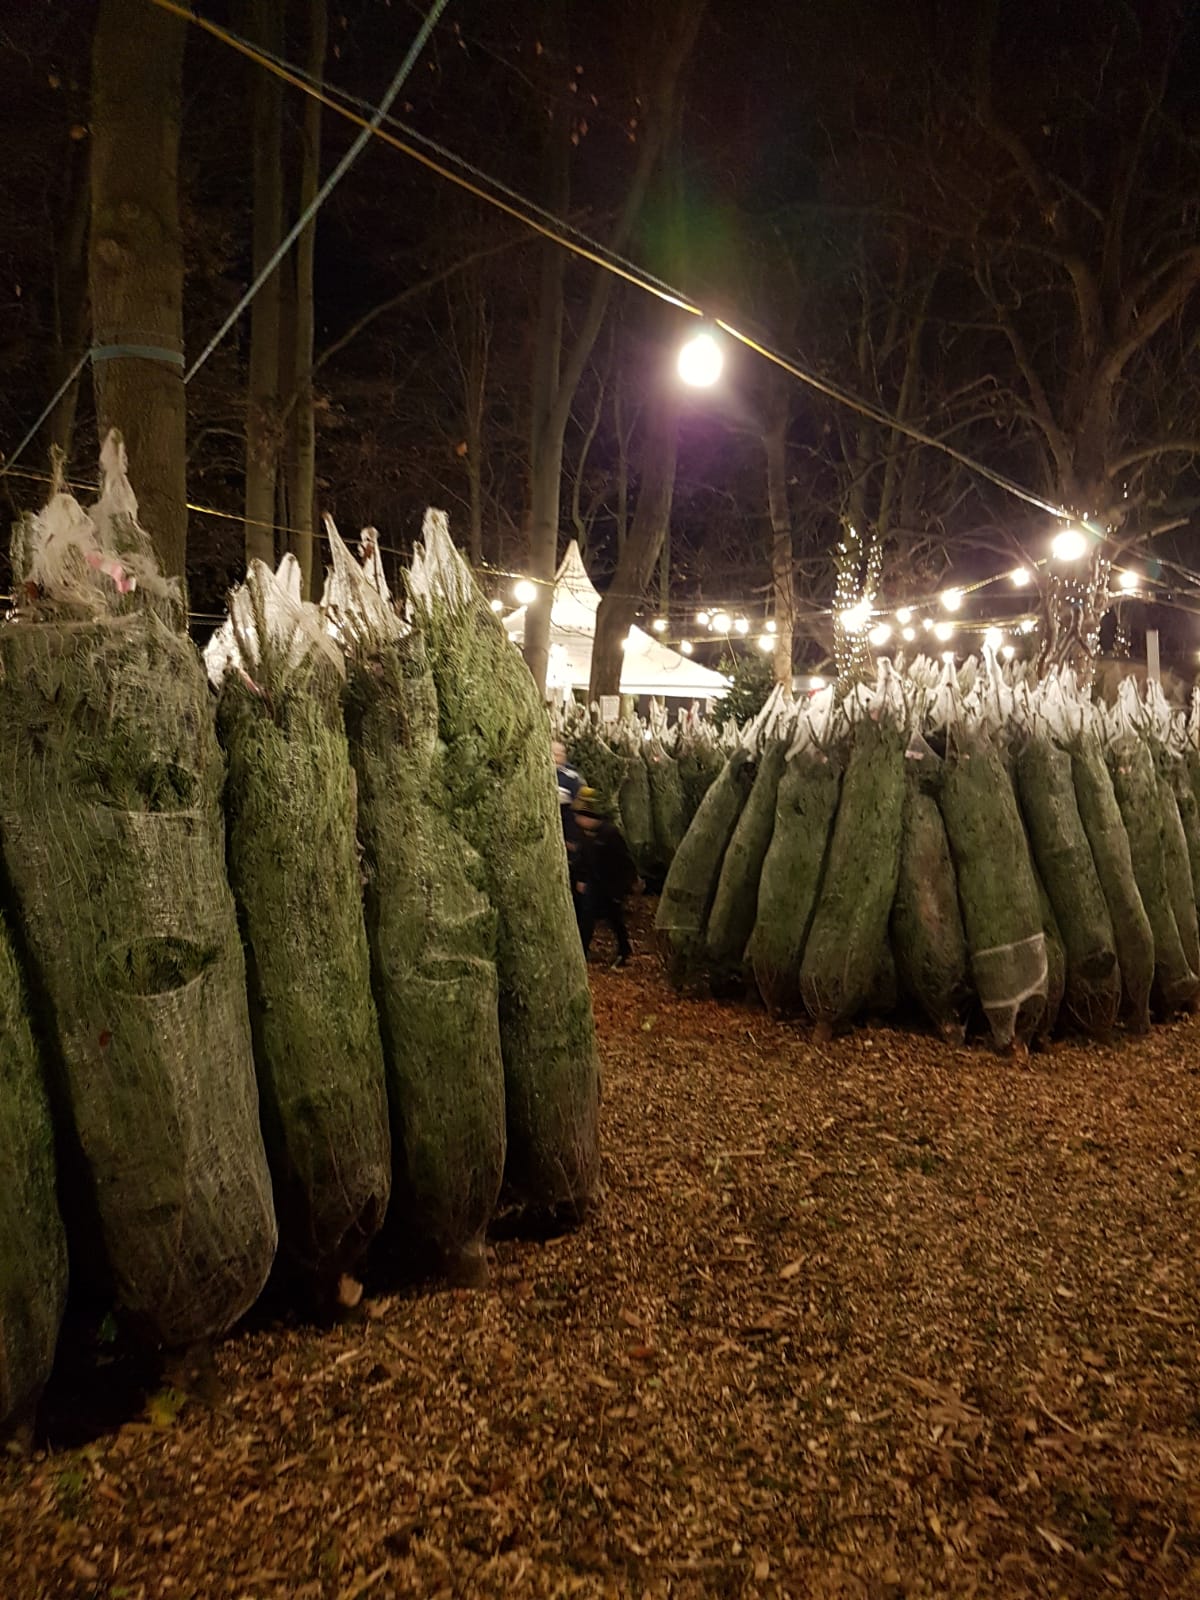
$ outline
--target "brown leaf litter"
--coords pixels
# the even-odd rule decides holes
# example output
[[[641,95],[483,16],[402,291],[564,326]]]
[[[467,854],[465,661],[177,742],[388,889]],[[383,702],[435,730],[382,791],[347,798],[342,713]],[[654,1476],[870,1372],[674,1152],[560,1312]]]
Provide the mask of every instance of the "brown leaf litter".
[[[82,1449],[9,1458],[0,1469],[0,1592],[9,1600],[339,1600],[458,1596],[811,1596],[820,1599],[1200,1596],[1200,1128],[1200,1020],[1109,1046],[1071,1042],[1021,1065],[879,1027],[818,1047],[809,1029],[772,1023],[760,1010],[672,996],[649,956],[622,973],[595,972],[604,1066],[604,1191],[596,1214],[573,1237],[495,1243],[491,1289],[372,1298],[332,1331],[280,1326],[233,1336],[218,1350],[219,1403],[157,1395],[142,1416]]]

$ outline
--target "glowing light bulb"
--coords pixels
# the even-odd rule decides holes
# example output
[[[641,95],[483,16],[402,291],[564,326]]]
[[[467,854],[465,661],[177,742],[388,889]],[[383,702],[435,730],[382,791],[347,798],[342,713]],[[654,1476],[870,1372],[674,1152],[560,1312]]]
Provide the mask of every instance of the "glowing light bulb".
[[[1036,618],[1026,618],[1019,624],[1019,632],[1023,635],[1028,635],[1035,631],[1037,626]]]
[[[537,599],[538,593],[537,585],[528,579],[521,579],[514,585],[513,596],[519,605],[530,605]]]
[[[711,333],[701,332],[688,341],[680,350],[677,361],[677,371],[682,381],[690,387],[710,388],[717,382],[723,369],[724,355],[720,343]]]
[[[948,622],[939,622],[934,627],[933,631],[936,639],[940,642],[945,642],[953,637],[954,629],[952,624]]]
[[[902,638],[907,642],[912,642],[917,638],[916,630],[910,626],[903,629]]]
[[[658,634],[666,632],[668,625],[666,618],[658,617],[652,623],[652,631]]]
[[[1131,570],[1123,570],[1118,577],[1118,585],[1121,590],[1128,592],[1137,588],[1140,582],[1139,574]]]
[[[840,619],[844,627],[851,632],[861,632],[867,627],[871,616],[871,607],[869,602],[864,599],[845,609],[840,614]]]
[[[1012,661],[1016,653],[1016,647],[1010,644],[1004,646],[1001,652],[1004,660],[1008,661]]]
[[[498,598],[493,598],[490,603],[490,609],[496,614],[500,614],[504,608],[504,602]]]
[[[912,609],[907,607],[902,607],[895,612],[897,622],[903,626],[909,624],[912,619]]]
[[[990,627],[984,631],[983,642],[985,648],[994,654],[999,650],[1003,642],[1003,633],[998,627]]]
[[[777,631],[777,624],[773,619],[767,621],[765,625],[766,633],[774,635]]]
[[[944,664],[953,665],[956,659],[955,653],[951,651],[942,652],[941,659]]]
[[[713,631],[722,634],[728,634],[731,626],[731,620],[727,613],[719,611],[712,615],[710,625]]]
[[[694,647],[690,640],[684,639],[680,644],[679,648],[681,653],[685,656],[692,656]]]
[[[951,612],[957,612],[960,608],[964,597],[961,589],[951,588],[943,592],[941,596],[941,603],[944,609]]]
[[[869,642],[874,646],[878,647],[886,644],[891,637],[892,629],[888,623],[880,623],[870,630],[868,637]]]
[[[1072,527],[1065,529],[1054,537],[1051,544],[1051,551],[1055,560],[1065,563],[1073,562],[1081,558],[1088,551],[1088,539],[1085,533],[1080,529]]]
[[[738,617],[734,624],[734,629],[738,634],[743,636],[748,635],[750,628],[749,621],[744,617]]]
[[[764,653],[771,653],[774,648],[774,640],[769,634],[762,634],[757,640],[758,647]]]
[[[696,624],[704,628],[710,626],[711,620],[711,614],[706,610],[701,610],[696,615]]]
[[[922,626],[924,631],[928,632],[933,630],[935,625],[932,619],[927,618],[923,620]]]

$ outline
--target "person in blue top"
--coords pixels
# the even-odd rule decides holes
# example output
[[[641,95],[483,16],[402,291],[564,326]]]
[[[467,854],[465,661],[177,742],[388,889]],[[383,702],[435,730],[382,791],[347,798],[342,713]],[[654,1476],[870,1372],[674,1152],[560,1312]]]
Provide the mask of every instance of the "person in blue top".
[[[575,823],[573,808],[575,799],[584,785],[582,775],[568,763],[566,748],[562,742],[555,740],[552,746],[557,778],[558,792],[564,837],[568,850],[568,854],[572,854],[572,845],[578,843],[578,829]]]

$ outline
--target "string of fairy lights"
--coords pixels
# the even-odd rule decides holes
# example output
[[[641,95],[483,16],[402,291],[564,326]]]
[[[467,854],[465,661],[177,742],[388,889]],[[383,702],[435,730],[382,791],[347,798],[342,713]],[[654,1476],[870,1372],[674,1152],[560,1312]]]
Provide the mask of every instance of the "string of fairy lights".
[[[1082,601],[1087,583],[1072,570],[1094,550],[1094,535],[1072,526],[1055,534],[1049,556],[1008,567],[982,579],[884,603],[873,593],[837,593],[831,606],[806,605],[799,624],[838,623],[850,635],[862,638],[873,650],[910,649],[955,656],[949,646],[964,636],[977,637],[986,649],[1008,661],[1016,657],[1021,641],[1038,631],[1039,612],[1028,606],[1014,611],[993,606],[986,614],[965,616],[962,608],[973,597],[1003,587],[1004,600],[1030,593],[1043,577],[1053,577],[1068,603]],[[779,626],[775,616],[754,617],[743,604],[709,602],[688,613],[693,629],[682,619],[668,615],[639,616],[638,626],[661,643],[691,657],[700,643],[743,644],[773,654]],[[1175,588],[1133,564],[1111,569],[1111,601],[1141,600],[1188,612],[1193,610],[1172,592]],[[518,575],[510,591],[510,600],[497,595],[490,603],[498,616],[534,603],[546,581]],[[562,575],[550,587],[574,600],[596,596],[589,581],[586,590]],[[569,635],[573,629],[559,625],[557,631]]]
[[[1039,613],[1027,607],[1007,614],[994,607],[987,614],[965,617],[962,609],[969,600],[1001,586],[1006,599],[1028,593],[1051,566],[1056,567],[1068,601],[1074,597],[1070,586],[1084,584],[1071,571],[1093,548],[1094,535],[1070,527],[1055,534],[1049,555],[1026,565],[1009,566],[982,579],[884,603],[873,595],[835,595],[832,605],[805,604],[799,627],[837,623],[881,654],[895,649],[956,658],[953,643],[969,635],[1002,659],[1011,660],[1039,626]],[[760,650],[765,656],[774,653],[779,625],[777,619],[734,601],[689,604],[686,617],[639,612],[637,626],[657,643],[690,658],[703,645]],[[1171,585],[1132,564],[1113,569],[1114,600],[1143,600],[1190,614],[1200,614],[1200,575],[1176,564],[1179,579]],[[507,596],[496,592],[489,604],[501,618],[533,603],[546,587],[573,600],[596,603],[597,592],[589,580],[577,585],[567,573],[547,583],[511,569],[485,564],[480,574],[495,590],[507,585]],[[244,515],[189,501],[192,514],[241,523]],[[49,474],[25,468],[13,468],[13,476],[50,485]],[[577,632],[581,643],[592,636],[591,630],[556,624],[556,632],[567,639]],[[378,549],[403,561],[408,553],[372,537]],[[66,487],[95,492],[97,484],[72,479]],[[218,614],[192,613],[193,622],[221,621]],[[294,535],[306,530],[265,523],[279,533]],[[633,645],[637,635],[631,630],[626,646]]]

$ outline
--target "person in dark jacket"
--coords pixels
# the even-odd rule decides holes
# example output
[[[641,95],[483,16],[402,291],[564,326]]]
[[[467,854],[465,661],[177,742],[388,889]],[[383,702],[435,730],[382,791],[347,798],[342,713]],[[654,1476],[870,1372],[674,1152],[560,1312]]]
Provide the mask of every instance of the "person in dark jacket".
[[[576,797],[573,808],[580,835],[580,845],[574,861],[576,900],[580,931],[585,955],[589,952],[596,923],[606,922],[615,934],[618,952],[615,966],[626,966],[632,952],[624,914],[624,902],[636,883],[636,869],[621,831],[598,810],[596,791],[583,786]]]
[[[583,787],[583,779],[580,773],[569,764],[565,747],[561,741],[556,740],[551,747],[555,764],[564,842],[567,856],[568,877],[577,918],[579,918],[579,897],[576,885],[576,864],[583,838],[574,811],[574,801]]]

